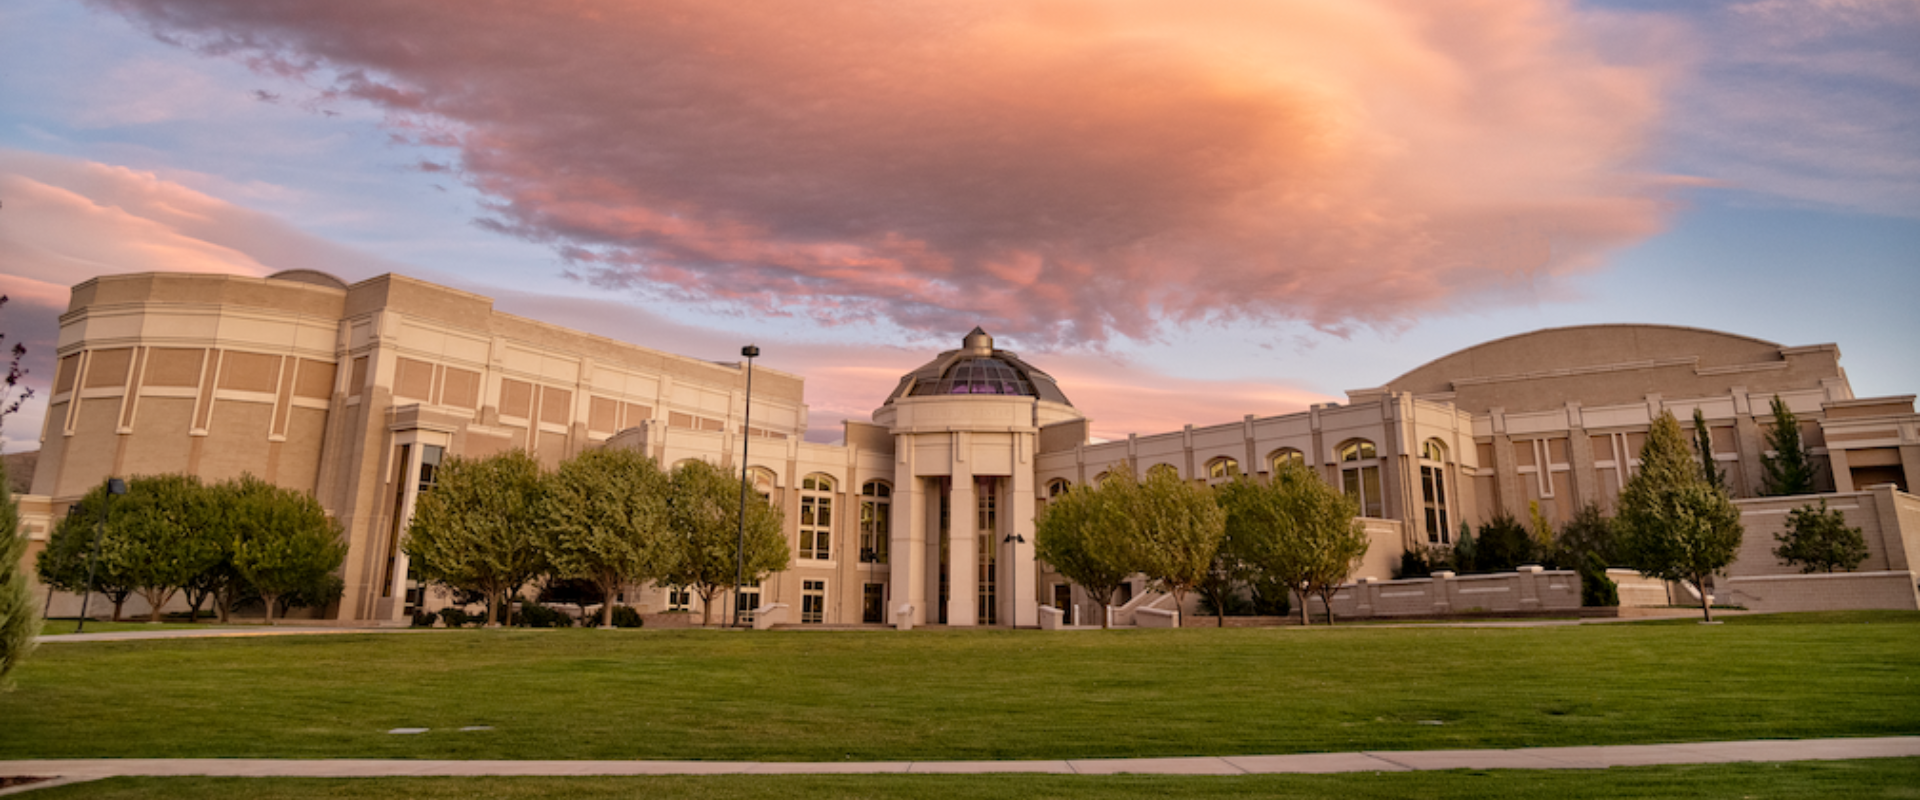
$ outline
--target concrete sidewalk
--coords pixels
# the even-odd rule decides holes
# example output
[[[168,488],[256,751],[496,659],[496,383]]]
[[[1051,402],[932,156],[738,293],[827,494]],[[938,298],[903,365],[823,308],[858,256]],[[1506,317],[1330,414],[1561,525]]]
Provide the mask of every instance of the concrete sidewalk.
[[[44,644],[178,639],[264,637],[272,636],[389,633],[429,630],[424,628],[386,627],[304,626],[297,625],[279,626],[156,626],[155,630],[43,635],[37,637],[36,642]]]
[[[1303,774],[1469,769],[1597,769],[1620,766],[1826,760],[1920,756],[1920,736],[1910,737],[1752,741],[1489,750],[1389,751],[1258,756],[1063,760],[836,762],[596,761],[297,759],[113,759],[0,761],[0,775],[59,777],[62,783],[119,776],[309,777],[314,778],[458,776],[585,776],[883,774],[972,774],[995,773],[1202,775]]]

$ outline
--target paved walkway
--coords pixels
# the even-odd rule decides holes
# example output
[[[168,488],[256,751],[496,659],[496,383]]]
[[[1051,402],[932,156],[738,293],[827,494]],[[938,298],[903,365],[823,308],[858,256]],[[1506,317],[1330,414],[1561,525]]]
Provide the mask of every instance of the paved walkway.
[[[1483,750],[1383,751],[1317,754],[1171,758],[1005,761],[785,762],[288,759],[156,759],[0,760],[0,775],[60,777],[65,782],[120,776],[312,777],[319,778],[421,776],[577,776],[883,774],[972,774],[993,773],[1207,775],[1370,772],[1464,769],[1596,769],[1620,766],[1849,759],[1920,756],[1920,736],[1905,737],[1781,740]]]
[[[367,633],[386,633],[427,630],[402,627],[275,626],[218,626],[156,625],[154,630],[121,631],[90,633],[41,635],[35,640],[42,644],[62,643],[204,638],[231,638],[246,637]]]

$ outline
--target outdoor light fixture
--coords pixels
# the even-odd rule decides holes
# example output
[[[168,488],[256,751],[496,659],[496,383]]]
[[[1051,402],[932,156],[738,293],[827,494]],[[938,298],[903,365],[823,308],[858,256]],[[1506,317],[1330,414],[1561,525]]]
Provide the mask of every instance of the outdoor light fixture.
[[[759,347],[750,344],[742,348],[741,354],[747,361],[747,380],[741,432],[742,444],[741,470],[742,474],[736,556],[736,582],[734,596],[734,626],[739,627],[743,616],[740,605],[744,580],[744,532],[747,497],[750,483],[749,462],[748,458],[751,435],[750,430],[752,367],[753,359],[760,354]]]
[[[97,563],[97,552],[100,537],[108,520],[108,511],[113,497],[127,494],[127,486],[121,478],[109,478],[106,485],[106,492],[102,500],[100,519],[90,543],[88,580],[75,633],[82,633],[87,616],[90,597],[93,592]]]

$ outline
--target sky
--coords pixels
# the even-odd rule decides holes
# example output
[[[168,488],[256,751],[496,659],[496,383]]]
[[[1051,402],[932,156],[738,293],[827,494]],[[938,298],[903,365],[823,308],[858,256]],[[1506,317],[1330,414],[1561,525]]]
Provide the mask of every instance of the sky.
[[[236,0],[12,0],[0,8],[0,294],[0,333],[28,347],[26,384],[38,394],[0,426],[5,451],[36,449],[68,287],[95,275],[160,270],[260,274],[310,267],[353,281],[395,271],[489,295],[504,310],[694,357],[731,362],[746,342],[762,347],[761,365],[805,376],[814,440],[837,439],[840,419],[866,419],[899,379],[976,325],[1053,376],[1105,439],[1298,411],[1480,342],[1550,326],[1651,322],[1718,329],[1790,345],[1837,343],[1857,396],[1920,392],[1920,23],[1920,0],[1553,1],[1007,0],[777,3]]]

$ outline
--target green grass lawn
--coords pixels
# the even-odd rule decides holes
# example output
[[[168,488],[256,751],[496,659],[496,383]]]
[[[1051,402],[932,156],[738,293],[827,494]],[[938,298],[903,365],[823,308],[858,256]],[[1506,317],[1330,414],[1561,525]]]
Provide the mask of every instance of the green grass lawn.
[[[258,624],[223,625],[207,621],[188,623],[183,619],[151,623],[144,620],[115,622],[100,620],[87,620],[83,633],[98,633],[140,631],[155,631],[192,628],[197,629],[208,628],[259,627]],[[72,634],[76,632],[77,621],[71,617],[43,620],[40,636]]]
[[[367,635],[51,644],[41,648],[14,674],[18,688],[0,698],[0,752],[10,757],[386,757],[390,758],[872,760],[1088,758],[1530,746],[1920,734],[1920,613],[1731,618],[1721,625],[1640,623],[1532,628],[1193,629],[1055,633],[1034,631],[796,632],[533,630],[456,630]],[[425,735],[389,735],[396,727],[429,727]]]
[[[852,776],[744,776],[625,778],[132,779],[125,778],[54,788],[32,794],[38,798],[187,798],[213,800],[290,800],[294,798],[492,798],[498,800],[541,797],[598,798],[761,798],[787,800],[822,797],[953,798],[1152,800],[1169,797],[1376,798],[1555,798],[1561,800],[1628,797],[1747,798],[1913,798],[1920,795],[1920,759],[1877,759],[1860,761],[1670,766],[1560,771],[1469,771],[1216,777],[1007,775],[965,776],[868,775]]]

